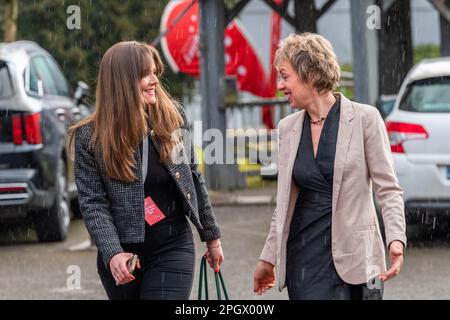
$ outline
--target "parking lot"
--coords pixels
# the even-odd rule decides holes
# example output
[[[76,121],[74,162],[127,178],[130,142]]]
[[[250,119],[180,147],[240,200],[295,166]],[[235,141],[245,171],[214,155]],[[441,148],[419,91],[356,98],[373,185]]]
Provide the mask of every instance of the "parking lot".
[[[70,247],[87,239],[88,235],[81,220],[74,220],[70,226],[68,239],[64,242],[41,244],[36,241],[36,235],[25,223],[9,228],[2,226],[0,232],[0,299],[85,299],[90,300],[107,299],[97,275],[95,263],[96,250],[70,251]],[[270,204],[262,206],[224,206],[216,208],[216,215],[223,229],[223,244],[225,259],[222,270],[231,299],[287,299],[287,292],[280,293],[274,289],[261,297],[253,294],[253,271],[265,238],[273,208]],[[385,288],[385,299],[450,299],[450,268],[450,242],[443,236],[412,243],[406,250],[404,267],[400,276],[386,283]],[[198,261],[205,249],[195,233]],[[75,288],[72,276],[80,270],[80,288]],[[192,291],[191,299],[196,299],[197,291],[197,277]],[[212,281],[209,290],[214,293]],[[195,270],[198,277],[199,264]],[[211,272],[209,279],[213,280]]]

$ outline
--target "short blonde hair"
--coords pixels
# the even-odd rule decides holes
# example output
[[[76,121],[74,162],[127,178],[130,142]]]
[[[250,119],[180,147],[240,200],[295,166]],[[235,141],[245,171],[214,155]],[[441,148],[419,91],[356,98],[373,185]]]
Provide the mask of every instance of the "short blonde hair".
[[[323,93],[327,91],[332,91],[338,86],[338,82],[340,78],[340,67],[330,42],[320,35],[313,33],[302,33],[300,34],[291,34],[281,42],[276,52],[274,64],[277,69],[283,61],[288,61],[292,66],[299,76],[301,80],[314,87],[319,93]]]

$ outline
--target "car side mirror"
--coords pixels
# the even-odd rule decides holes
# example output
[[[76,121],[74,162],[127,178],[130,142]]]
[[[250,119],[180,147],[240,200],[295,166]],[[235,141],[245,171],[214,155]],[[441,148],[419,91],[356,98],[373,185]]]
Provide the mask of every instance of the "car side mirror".
[[[74,93],[74,97],[78,106],[80,104],[82,103],[84,98],[88,95],[89,91],[89,87],[86,83],[82,81],[78,81],[77,84],[77,86]]]

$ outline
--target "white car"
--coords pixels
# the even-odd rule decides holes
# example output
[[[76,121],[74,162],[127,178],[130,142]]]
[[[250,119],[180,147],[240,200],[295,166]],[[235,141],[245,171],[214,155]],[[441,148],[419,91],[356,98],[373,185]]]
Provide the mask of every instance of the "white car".
[[[391,146],[395,169],[401,186],[404,190],[405,211],[408,227],[413,229],[413,223],[417,226],[421,224],[438,228],[446,225],[446,218],[450,216],[450,58],[425,59],[412,68],[404,80],[392,111],[385,120]]]

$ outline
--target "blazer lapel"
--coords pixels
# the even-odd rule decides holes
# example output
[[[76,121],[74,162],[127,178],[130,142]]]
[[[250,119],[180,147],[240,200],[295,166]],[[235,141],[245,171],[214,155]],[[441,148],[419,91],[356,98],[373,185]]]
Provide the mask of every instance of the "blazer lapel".
[[[289,140],[289,148],[288,159],[284,181],[286,182],[284,187],[286,187],[284,196],[286,200],[282,203],[286,205],[286,209],[281,211],[286,213],[286,219],[283,219],[285,222],[290,220],[291,211],[289,207],[291,196],[292,198],[293,187],[294,181],[293,183],[292,176],[293,168],[301,138],[304,118],[305,114],[304,110],[298,112],[298,114],[294,122],[287,128],[284,134]]]
[[[343,95],[339,93],[341,100],[341,108],[337,141],[336,144],[335,160],[334,165],[333,188],[332,203],[332,212],[335,212],[337,201],[338,198],[342,180],[345,162],[346,160],[352,134],[353,124],[352,120],[354,116],[351,101],[349,100]]]
[[[288,129],[288,133],[290,136],[289,161],[288,159],[288,177],[291,177],[292,175],[293,166],[295,161],[302,134],[303,124],[305,113],[304,109],[300,111],[297,118],[292,127],[292,128]]]

